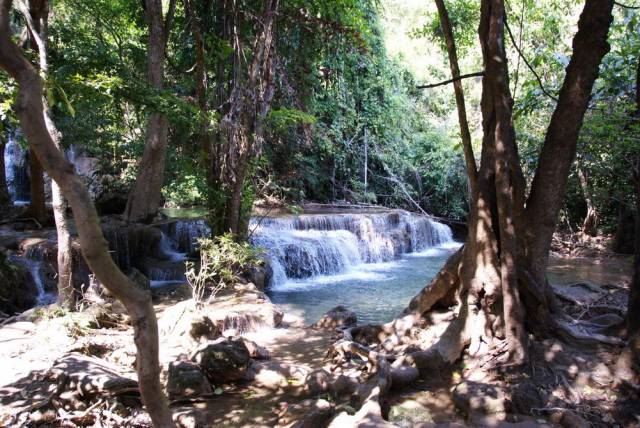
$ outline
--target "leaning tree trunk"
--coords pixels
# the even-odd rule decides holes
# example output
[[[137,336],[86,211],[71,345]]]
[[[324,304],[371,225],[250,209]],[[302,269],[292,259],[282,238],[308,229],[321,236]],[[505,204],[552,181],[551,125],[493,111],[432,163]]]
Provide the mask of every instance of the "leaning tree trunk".
[[[9,18],[11,9],[12,0],[0,0],[0,66],[18,83],[18,93],[16,101],[16,109],[21,127],[29,144],[48,173],[59,185],[72,208],[83,254],[88,266],[98,279],[127,309],[134,327],[134,340],[138,351],[137,358],[137,368],[139,385],[142,399],[156,427],[175,427],[161,387],[159,378],[158,343],[158,332],[156,319],[149,292],[139,288],[118,269],[109,253],[107,243],[103,236],[98,217],[90,196],[81,179],[75,174],[72,166],[57,148],[47,127],[43,102],[43,81],[37,70],[25,57],[22,51],[13,43]]]
[[[157,112],[150,112],[148,118],[145,148],[136,179],[130,192],[125,210],[124,217],[129,221],[146,221],[155,216],[160,205],[168,137],[168,121],[166,116]],[[149,25],[149,32],[147,58],[147,73],[149,82],[155,89],[159,90],[163,89],[165,52],[165,32],[162,15],[162,0],[146,0],[146,14]]]
[[[477,172],[467,117],[462,81],[459,79],[453,82],[457,108],[463,149],[469,182],[472,194],[475,187]],[[447,9],[443,0],[435,0],[440,18],[441,28],[443,32],[447,49],[452,77],[452,79],[457,79],[460,75],[456,46],[454,36]]]

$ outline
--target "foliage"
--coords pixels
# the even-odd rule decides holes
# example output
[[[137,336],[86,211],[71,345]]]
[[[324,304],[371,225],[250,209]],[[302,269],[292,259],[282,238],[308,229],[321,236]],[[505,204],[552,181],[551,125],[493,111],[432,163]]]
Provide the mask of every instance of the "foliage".
[[[205,299],[213,299],[220,290],[232,286],[247,270],[263,265],[262,250],[254,248],[246,242],[237,242],[229,233],[213,238],[202,238],[198,240],[200,256],[199,266],[192,262],[186,262],[186,278],[191,288],[194,301],[197,305],[204,303]]]

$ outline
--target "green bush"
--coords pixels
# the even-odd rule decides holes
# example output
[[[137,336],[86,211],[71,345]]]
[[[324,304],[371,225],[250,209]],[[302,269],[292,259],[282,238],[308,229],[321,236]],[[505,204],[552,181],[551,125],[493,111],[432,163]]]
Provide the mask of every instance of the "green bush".
[[[212,299],[218,291],[231,285],[238,280],[241,275],[254,267],[260,266],[264,263],[262,250],[254,248],[248,242],[236,242],[231,234],[227,234],[214,238],[199,238],[200,262],[199,266],[192,262],[186,262],[186,278],[191,287],[196,304],[203,304],[205,297]]]

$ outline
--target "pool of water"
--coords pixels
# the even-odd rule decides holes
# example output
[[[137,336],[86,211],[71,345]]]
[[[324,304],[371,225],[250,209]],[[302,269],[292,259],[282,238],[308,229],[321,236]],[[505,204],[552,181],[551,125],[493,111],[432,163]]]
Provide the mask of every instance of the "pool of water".
[[[291,312],[302,316],[307,324],[315,323],[325,312],[338,305],[345,306],[357,314],[359,324],[370,323],[378,323],[390,321],[402,311],[413,297],[436,275],[447,259],[461,244],[451,243],[440,247],[431,248],[422,252],[407,254],[395,261],[383,263],[362,264],[340,275],[319,276],[302,280],[290,280],[267,292],[272,301],[280,306],[287,312]]]

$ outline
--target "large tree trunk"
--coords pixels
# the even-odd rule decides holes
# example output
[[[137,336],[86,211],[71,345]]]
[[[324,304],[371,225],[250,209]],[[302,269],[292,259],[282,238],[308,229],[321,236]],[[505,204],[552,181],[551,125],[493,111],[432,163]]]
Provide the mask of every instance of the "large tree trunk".
[[[471,140],[467,117],[462,81],[459,79],[453,82],[457,108],[463,149],[469,182],[472,194],[475,187],[477,171]],[[457,53],[453,32],[444,0],[435,0],[440,18],[441,28],[443,32],[447,48],[452,78],[457,79],[460,75]]]
[[[632,166],[632,180],[634,187],[636,200],[633,274],[630,289],[627,312],[627,335],[628,343],[618,360],[616,368],[616,382],[621,383],[628,383],[635,384],[636,388],[640,387],[640,155],[636,153]],[[636,87],[636,110],[631,122],[640,123],[640,56],[637,64]]]
[[[47,127],[43,102],[43,81],[35,67],[27,60],[20,49],[13,43],[9,18],[12,0],[0,0],[0,65],[18,84],[16,108],[21,127],[29,144],[48,173],[59,185],[72,208],[83,254],[88,266],[102,284],[123,303],[131,317],[131,321],[134,328],[134,340],[138,351],[137,360],[138,380],[143,401],[156,427],[171,427],[175,426],[163,394],[159,378],[158,343],[158,330],[154,311],[148,291],[140,289],[117,268],[108,251],[108,246],[101,230],[97,213],[87,190],[80,177],[75,174],[72,166],[57,148]]]
[[[156,215],[161,201],[161,192],[164,176],[165,161],[168,139],[168,120],[162,113],[150,112],[148,118],[145,148],[135,182],[130,192],[124,215],[128,221],[148,221]],[[165,32],[162,14],[162,0],[146,0],[146,14],[149,26],[149,32],[147,58],[147,73],[149,82],[155,89],[162,90],[164,81],[165,43]]]
[[[551,314],[558,311],[554,296],[545,279],[546,266],[548,246],[553,230],[548,230],[549,221],[554,225],[560,206],[555,200],[564,196],[564,186],[575,152],[579,129],[597,72],[600,61],[608,49],[607,36],[611,19],[612,1],[587,0],[579,22],[579,28],[574,40],[574,51],[556,110],[552,119],[537,173],[537,194],[531,196],[525,210],[524,197],[525,185],[520,166],[511,118],[511,97],[509,92],[507,66],[503,44],[504,5],[501,0],[483,0],[481,8],[481,22],[479,30],[485,68],[483,81],[482,106],[484,135],[476,189],[468,222],[469,232],[467,241],[460,257],[457,276],[453,276],[454,267],[447,263],[444,274],[440,275],[411,302],[410,313],[421,314],[432,307],[434,302],[447,296],[447,289],[459,288],[461,305],[459,318],[463,320],[462,342],[469,343],[469,354],[480,355],[494,344],[496,339],[506,339],[512,362],[518,363],[526,360],[526,331],[541,335],[558,334],[563,336],[590,340],[589,335],[580,334]],[[547,194],[540,190],[540,182],[546,182]],[[550,158],[549,152],[555,152],[555,158]],[[568,121],[563,129],[562,120]],[[568,128],[572,132],[560,132]]]

